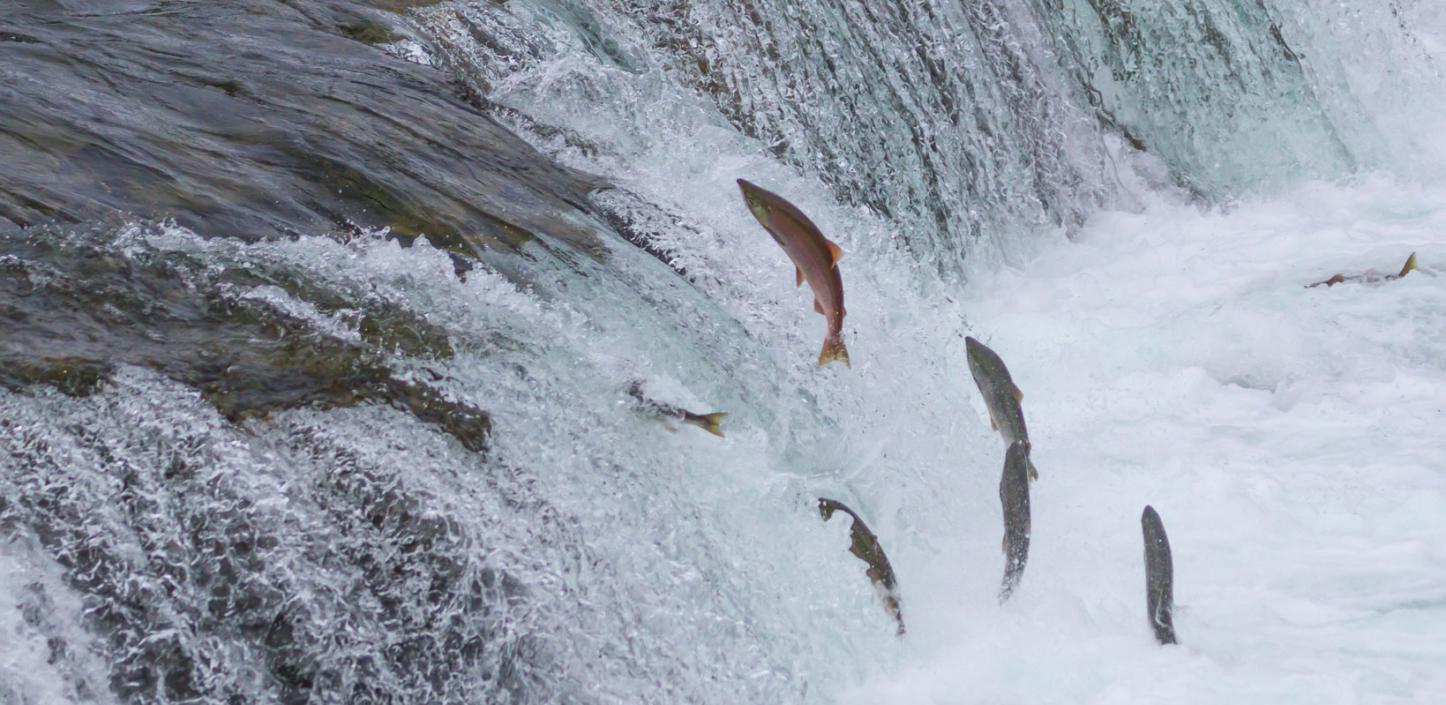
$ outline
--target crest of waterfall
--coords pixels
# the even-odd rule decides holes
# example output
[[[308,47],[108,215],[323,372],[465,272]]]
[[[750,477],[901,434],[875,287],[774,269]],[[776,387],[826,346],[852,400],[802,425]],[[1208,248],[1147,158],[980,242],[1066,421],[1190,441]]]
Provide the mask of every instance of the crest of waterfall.
[[[819,179],[834,198],[889,222],[898,245],[943,271],[957,273],[969,253],[999,254],[1005,244],[1046,228],[1072,229],[1114,192],[1098,124],[1057,68],[1054,50],[1039,40],[1048,29],[1020,2],[927,0],[921,3],[738,1],[721,2],[456,3],[419,11],[419,23],[454,70],[482,96],[518,113],[512,124],[545,139],[573,137],[572,147],[598,159],[643,151],[663,154],[676,139],[718,128],[736,132],[791,168]],[[600,114],[614,125],[598,125]]]

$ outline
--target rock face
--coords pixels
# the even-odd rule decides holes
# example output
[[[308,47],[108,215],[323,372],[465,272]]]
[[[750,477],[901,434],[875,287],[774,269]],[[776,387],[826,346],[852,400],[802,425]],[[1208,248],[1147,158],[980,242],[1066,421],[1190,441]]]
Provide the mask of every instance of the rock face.
[[[0,174],[0,228],[124,217],[169,218],[204,235],[260,239],[285,235],[386,227],[404,241],[422,236],[457,252],[514,247],[536,236],[593,245],[584,189],[572,176],[461,99],[443,72],[397,59],[376,46],[400,38],[393,15],[359,4],[334,2],[94,3],[17,0],[0,19],[0,148],[7,160]],[[382,2],[388,10],[424,3]]]
[[[388,353],[444,359],[451,354],[446,332],[393,305],[338,300],[335,293],[279,272],[208,272],[205,265],[172,257],[141,261],[111,256],[100,242],[124,222],[170,220],[203,236],[259,241],[330,232],[342,238],[381,227],[405,244],[422,237],[454,254],[460,271],[477,258],[513,254],[525,243],[599,255],[606,229],[585,198],[596,182],[583,183],[459,97],[446,73],[399,59],[376,46],[400,40],[407,28],[393,13],[426,2],[369,2],[109,3],[18,0],[0,19],[0,192],[0,318],[8,331],[0,349],[0,384],[13,389],[40,381],[77,395],[93,390],[118,364],[146,367],[199,389],[232,421],[298,406],[336,407],[371,401],[389,403],[445,428],[472,450],[483,450],[490,423],[482,410],[445,401],[421,383],[398,378],[387,369]],[[353,311],[361,341],[320,337],[302,321],[219,294],[222,287],[276,285],[325,312]]]
[[[493,416],[445,386],[458,341],[427,309],[363,286],[350,289],[268,253],[305,235],[374,242],[378,228],[409,247],[422,237],[454,258],[442,277],[468,276],[476,261],[592,260],[609,232],[586,199],[596,181],[583,183],[465,101],[442,70],[403,61],[381,46],[405,37],[406,25],[388,12],[426,3],[244,0],[223,3],[12,0],[0,14],[0,449],[0,591],[25,614],[24,632],[49,648],[48,671],[33,677],[63,701],[178,702],[520,702],[553,667],[549,648],[507,624],[550,619],[534,612],[525,567],[497,554],[495,546],[526,545],[537,531],[563,553],[576,545],[536,519],[551,510],[535,501],[520,520],[488,480],[457,475],[487,463]],[[368,419],[380,431],[361,439],[339,436],[333,414]],[[169,228],[167,220],[189,231],[190,250],[153,247],[147,239]],[[369,444],[409,448],[411,462],[403,468],[360,450]],[[0,669],[0,701],[29,701],[33,693]],[[465,341],[474,359],[492,345],[519,346],[500,333],[495,339]],[[254,245],[240,261],[214,257],[206,238],[233,250]],[[525,280],[523,267],[498,265],[494,276]],[[35,565],[55,573],[48,579],[25,572]]]

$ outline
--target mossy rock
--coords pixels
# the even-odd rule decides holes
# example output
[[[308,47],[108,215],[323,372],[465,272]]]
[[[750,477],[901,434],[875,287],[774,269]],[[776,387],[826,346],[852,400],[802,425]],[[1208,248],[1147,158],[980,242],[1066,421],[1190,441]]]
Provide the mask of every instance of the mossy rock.
[[[401,37],[379,23],[368,20],[360,20],[341,25],[337,28],[351,39],[372,46],[392,43],[399,41]]]
[[[9,360],[0,355],[0,386],[15,389],[25,386],[37,384],[50,386],[70,397],[84,397],[95,393],[109,377],[111,369],[101,362],[79,358],[44,358],[37,360]]]
[[[304,407],[327,409],[370,403],[389,404],[452,435],[467,449],[484,453],[492,425],[487,412],[447,397],[438,389],[395,376],[389,363],[396,354],[442,360],[454,354],[446,331],[393,303],[359,306],[362,343],[334,337],[259,300],[222,295],[222,288],[275,285],[318,307],[350,307],[346,297],[292,274],[256,272],[235,268],[219,275],[177,253],[133,258],[42,237],[17,243],[0,241],[0,254],[15,262],[0,279],[0,327],[7,331],[6,345],[0,348],[0,385],[13,389],[43,383],[75,397],[94,393],[118,364],[146,367],[195,388],[225,417],[235,422],[265,416],[277,410]],[[45,279],[15,276],[35,266],[47,270]]]

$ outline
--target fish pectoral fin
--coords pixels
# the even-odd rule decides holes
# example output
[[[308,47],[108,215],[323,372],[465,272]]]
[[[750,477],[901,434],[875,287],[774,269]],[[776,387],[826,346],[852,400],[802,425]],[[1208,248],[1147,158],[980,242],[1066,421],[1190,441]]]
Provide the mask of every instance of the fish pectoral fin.
[[[844,253],[840,247],[835,243],[829,240],[825,239],[826,244],[831,254],[832,262],[835,266],[843,258]]]
[[[1013,395],[1017,403],[1022,403],[1024,396],[1023,392],[1017,386],[1013,386]]]
[[[805,281],[805,276],[801,268],[796,267],[796,286],[802,286]]]
[[[826,315],[823,307],[820,301],[815,297],[814,304],[814,309],[817,313]]]

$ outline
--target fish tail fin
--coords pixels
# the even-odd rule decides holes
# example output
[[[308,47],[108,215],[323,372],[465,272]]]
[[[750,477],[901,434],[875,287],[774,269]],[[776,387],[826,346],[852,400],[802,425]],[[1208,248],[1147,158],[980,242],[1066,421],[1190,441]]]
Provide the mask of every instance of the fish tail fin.
[[[1415,251],[1409,255],[1409,256],[1397,277],[1403,277],[1409,273],[1418,269]]]
[[[831,362],[836,361],[843,361],[847,366],[851,367],[848,353],[846,348],[840,335],[833,335],[826,338],[818,362],[818,366],[822,367]]]
[[[720,427],[722,420],[728,415],[727,412],[716,412],[714,413],[701,415],[699,426],[710,433],[719,437],[725,437]]]

